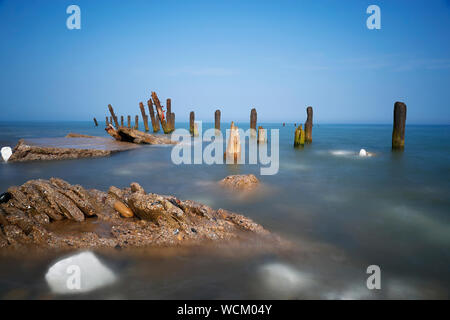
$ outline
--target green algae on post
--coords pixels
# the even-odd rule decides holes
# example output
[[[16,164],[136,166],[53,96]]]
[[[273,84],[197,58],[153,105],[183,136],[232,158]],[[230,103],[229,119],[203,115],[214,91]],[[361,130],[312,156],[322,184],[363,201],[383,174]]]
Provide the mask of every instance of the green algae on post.
[[[190,123],[189,130],[191,134],[194,134],[194,129],[195,115],[194,111],[191,111],[190,114]]]
[[[294,145],[294,147],[303,147],[305,143],[305,132],[302,128],[302,125],[300,125],[296,128],[295,132]]]

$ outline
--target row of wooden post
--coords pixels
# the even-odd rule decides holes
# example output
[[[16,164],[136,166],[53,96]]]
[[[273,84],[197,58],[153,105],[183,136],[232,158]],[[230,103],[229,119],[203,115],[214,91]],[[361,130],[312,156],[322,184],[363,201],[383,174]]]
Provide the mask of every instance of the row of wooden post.
[[[152,124],[153,132],[158,132],[160,129],[159,123],[161,123],[164,133],[170,133],[174,131],[175,127],[175,114],[171,109],[171,99],[166,100],[167,113],[165,117],[158,97],[155,92],[151,92],[152,98],[147,101],[148,108]],[[400,150],[404,149],[405,139],[405,127],[407,106],[402,102],[395,102],[394,107],[394,120],[392,138],[392,149],[396,150]],[[307,118],[303,129],[301,124],[296,128],[294,138],[294,147],[299,147],[312,142],[313,112],[313,108],[309,105],[306,110],[307,114]],[[250,127],[252,136],[258,135],[258,142],[266,141],[267,137],[265,130],[260,125],[256,131],[257,119],[257,113],[254,107],[250,113]],[[111,117],[106,117],[106,125],[114,123],[117,129],[119,126],[118,120],[111,105],[108,105]],[[191,111],[189,128],[191,135],[198,136],[198,128],[196,128],[194,111]],[[149,131],[148,120],[143,103],[141,101],[139,105],[144,124],[145,132]],[[220,131],[220,126],[221,110],[215,110],[215,129]],[[135,129],[138,129],[139,116],[135,115]],[[127,124],[129,129],[131,124],[130,114],[128,115]],[[122,115],[120,125],[124,127],[124,118]],[[95,127],[99,125],[95,117],[94,118]],[[157,113],[154,112],[153,105],[155,105]],[[283,127],[286,125],[283,122]]]
[[[152,98],[147,101],[148,108],[152,125],[153,132],[158,132],[160,129],[160,122],[163,129],[164,133],[172,133],[175,129],[175,113],[172,112],[171,107],[171,99],[166,99],[167,113],[165,118],[164,116],[163,107],[160,103],[159,99],[155,92],[151,92]],[[109,103],[108,108],[111,115],[110,118],[106,117],[106,126],[113,125],[117,128],[124,126],[124,118],[122,115],[120,121],[120,126],[118,120],[113,108]],[[144,104],[140,101],[139,106],[144,125],[144,129],[147,133],[149,131],[148,116],[145,110]],[[139,129],[139,117],[137,114],[135,117],[135,124],[134,129]],[[127,125],[129,129],[131,126],[131,118],[129,114],[127,117]],[[96,119],[94,118],[95,125],[98,126]],[[154,111],[154,104],[156,109],[156,114]]]

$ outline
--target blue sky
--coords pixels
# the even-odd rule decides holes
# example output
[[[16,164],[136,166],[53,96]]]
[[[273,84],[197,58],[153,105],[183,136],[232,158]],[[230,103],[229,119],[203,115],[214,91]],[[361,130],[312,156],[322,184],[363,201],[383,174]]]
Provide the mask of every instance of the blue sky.
[[[156,91],[162,101],[170,97],[178,121],[187,120],[192,109],[199,120],[214,121],[214,109],[221,108],[223,121],[248,120],[251,107],[257,108],[259,122],[304,122],[306,113],[305,106],[313,105],[317,123],[391,123],[394,101],[404,101],[408,107],[408,123],[450,123],[450,0],[423,1],[316,1],[208,0],[96,1],[65,0],[30,1],[0,0],[0,94],[1,120],[91,120],[93,116],[103,120],[110,102],[119,115],[139,114],[138,102],[147,100],[151,91]],[[366,26],[366,9],[371,3],[381,7],[381,30],[369,30]],[[67,8],[72,3],[81,7],[81,30],[66,29]]]

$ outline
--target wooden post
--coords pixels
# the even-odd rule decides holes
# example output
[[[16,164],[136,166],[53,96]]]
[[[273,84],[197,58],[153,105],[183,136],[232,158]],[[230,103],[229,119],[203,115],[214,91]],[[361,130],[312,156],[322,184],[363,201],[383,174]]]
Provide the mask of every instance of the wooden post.
[[[106,119],[105,122],[107,128],[109,125],[109,121],[108,116],[106,116]]]
[[[238,128],[234,125],[233,121],[231,124],[229,141],[228,142],[225,154],[224,155],[225,159],[229,162],[229,160],[233,160],[234,163],[237,163],[239,159],[240,161],[241,155],[241,149],[240,138]]]
[[[130,128],[131,128],[131,117],[129,114],[127,117],[127,127]]]
[[[142,117],[144,124],[145,132],[147,132],[149,131],[148,122],[148,118],[145,112],[145,110],[144,106],[142,102],[140,102],[139,105],[141,112]]]
[[[285,127],[285,123],[283,123],[283,127]]]
[[[150,98],[147,102],[149,111],[152,124],[153,132],[158,132],[160,129],[159,120],[156,115],[156,118],[155,116],[153,107],[153,103],[151,99]]]
[[[294,147],[303,147],[305,143],[305,133],[302,128],[302,125],[300,125],[296,128],[295,132],[294,145]]]
[[[394,107],[394,121],[393,125],[392,144],[392,149],[397,150],[403,150],[405,142],[405,126],[407,109],[406,105],[402,102],[395,102]]]
[[[313,118],[313,108],[310,106],[308,106],[307,109],[307,119],[305,123],[305,142],[307,143],[311,143],[312,141],[312,136]]]
[[[135,117],[135,127],[133,128],[138,129],[139,127],[139,123],[138,125],[139,121],[139,118],[137,114]]]
[[[152,100],[156,107],[157,113],[159,117],[160,122],[164,132],[166,134],[170,133],[166,120],[164,117],[161,105],[156,93],[154,92],[152,92]]]
[[[93,118],[95,126],[98,127],[98,123],[95,117]]]
[[[169,98],[167,99],[166,99],[167,117],[168,125],[170,132],[173,132],[175,129],[175,115],[176,114],[172,113],[171,106],[171,99]]]
[[[257,113],[255,108],[254,107],[251,111],[250,118],[250,122],[251,136],[256,136],[256,131],[257,117]]]
[[[111,115],[109,118],[109,122],[112,126],[113,122],[113,119]]]
[[[119,127],[119,125],[117,117],[114,112],[113,108],[110,103],[108,106],[108,107],[112,117],[112,121],[113,120],[117,130]]]
[[[220,110],[216,110],[215,113],[215,129],[220,131],[220,122],[221,112]]]
[[[259,126],[258,129],[258,137],[257,142],[259,143],[263,143],[267,142],[267,134],[266,129],[265,129],[261,126]]]
[[[190,124],[189,129],[191,134],[195,133],[194,132],[195,115],[194,111],[191,111],[190,114]]]
[[[121,127],[124,127],[124,117],[125,116],[121,115]]]

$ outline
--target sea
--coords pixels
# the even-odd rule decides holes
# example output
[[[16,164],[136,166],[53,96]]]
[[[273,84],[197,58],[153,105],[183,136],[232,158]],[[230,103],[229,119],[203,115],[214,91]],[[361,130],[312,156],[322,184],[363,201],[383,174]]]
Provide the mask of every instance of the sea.
[[[135,253],[127,249],[106,252],[91,250],[117,276],[114,283],[87,293],[58,294],[52,291],[45,277],[50,266],[70,253],[11,256],[0,255],[0,299],[219,299],[450,299],[450,125],[406,125],[405,151],[395,153],[391,149],[392,125],[338,124],[313,124],[313,143],[300,148],[293,148],[295,127],[293,123],[257,123],[268,131],[268,145],[272,146],[273,132],[278,131],[279,170],[275,175],[261,175],[262,164],[174,164],[171,157],[172,146],[145,146],[103,158],[17,163],[0,163],[0,193],[15,185],[20,185],[31,179],[61,178],[71,183],[106,191],[110,186],[125,187],[137,181],[146,191],[199,201],[217,209],[222,208],[248,216],[267,229],[292,243],[294,249],[289,252],[256,250],[220,247],[189,249],[164,248]],[[108,137],[101,122],[97,128],[92,121],[62,122],[0,122],[0,146],[15,146],[19,139],[61,137],[70,132]],[[260,192],[249,196],[224,192],[216,183],[230,174],[254,174],[261,182]],[[372,272],[375,265],[380,275],[379,289],[368,286]],[[372,155],[367,157],[358,156],[362,147]],[[239,128],[248,129],[248,122],[235,123]],[[188,128],[188,123],[177,123],[177,128]],[[214,124],[203,122],[203,129],[211,128]],[[222,122],[222,132],[231,125]]]

